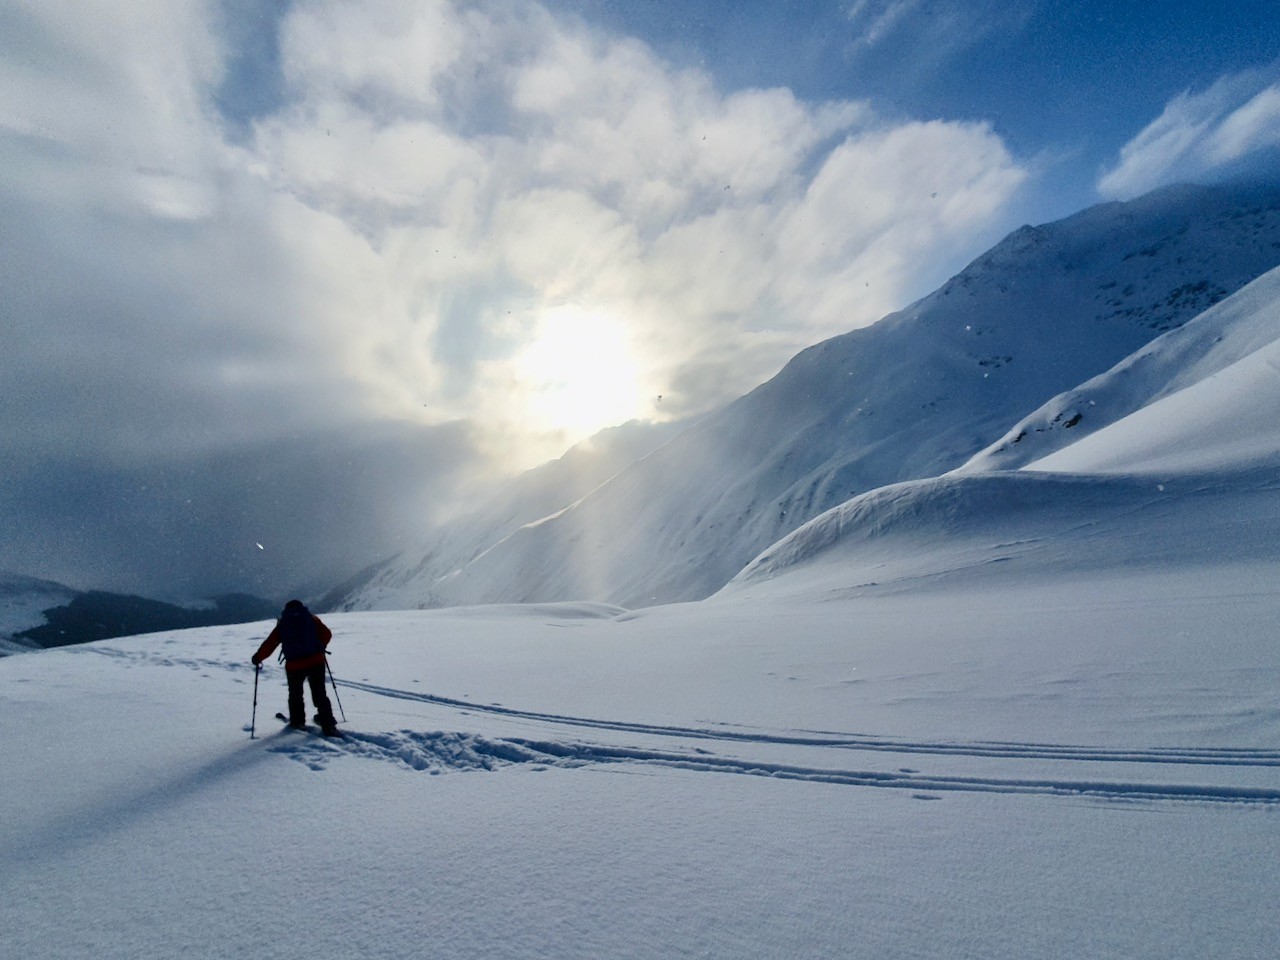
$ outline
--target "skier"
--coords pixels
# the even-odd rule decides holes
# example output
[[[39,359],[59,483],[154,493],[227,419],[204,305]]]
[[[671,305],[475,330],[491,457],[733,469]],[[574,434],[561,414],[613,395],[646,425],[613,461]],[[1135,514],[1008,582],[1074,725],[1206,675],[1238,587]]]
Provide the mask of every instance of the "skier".
[[[293,599],[286,604],[276,625],[250,660],[257,667],[282,644],[288,685],[289,726],[301,729],[305,723],[304,684],[309,684],[313,703],[317,712],[316,720],[325,736],[338,736],[339,732],[325,688],[326,666],[325,651],[332,636],[332,631],[299,600]]]

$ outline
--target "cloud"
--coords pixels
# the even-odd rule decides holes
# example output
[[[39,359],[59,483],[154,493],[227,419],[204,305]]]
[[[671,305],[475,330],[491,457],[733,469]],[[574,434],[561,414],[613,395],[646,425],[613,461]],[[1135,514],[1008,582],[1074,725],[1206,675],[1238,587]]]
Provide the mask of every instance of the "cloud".
[[[893,51],[893,69],[915,73],[930,71],[997,34],[1016,32],[1028,24],[1042,3],[1037,0],[885,0],[850,0],[845,7],[845,15],[856,34],[849,47],[850,56],[859,58],[874,52]]]
[[[222,591],[248,591],[281,598],[290,591],[323,592],[367,564],[423,542],[455,483],[475,480],[467,468],[475,459],[465,427],[432,428],[403,424],[368,424],[358,432],[338,430],[264,442],[248,440],[211,451],[125,464],[110,463],[70,448],[42,457],[10,456],[0,477],[0,569],[23,569],[80,587],[149,594],[184,602]]]
[[[0,81],[6,92],[0,107],[0,130],[9,138],[19,138],[43,149],[36,165],[13,171],[29,190],[51,203],[81,203],[112,212],[140,211],[162,218],[184,219],[205,208],[219,144],[205,111],[205,90],[220,79],[222,53],[212,32],[206,4],[197,0],[145,0],[128,4],[90,0],[73,8],[22,0],[13,0],[6,15],[10,29],[0,63]]]
[[[849,3],[847,14],[849,21],[861,30],[857,45],[869,47],[877,45],[893,32],[902,28],[909,19],[918,14],[925,0],[853,0]]]
[[[396,281],[416,288],[417,322],[469,346],[437,345],[465,369],[442,371],[445,380],[474,386],[457,394],[449,411],[482,410],[508,449],[549,451],[573,438],[539,429],[520,415],[537,405],[508,375],[522,344],[532,349],[545,312],[571,305],[627,327],[644,372],[641,397],[665,396],[664,405],[635,407],[633,416],[697,413],[750,388],[812,339],[873,321],[912,293],[910,264],[923,256],[950,254],[994,222],[1026,174],[988,127],[971,124],[893,124],[862,102],[805,104],[783,89],[720,92],[704,72],[672,69],[637,41],[599,34],[581,23],[558,20],[534,4],[512,4],[450,19],[451,54],[410,82],[359,61],[396,62],[414,23],[332,17],[325,6],[295,10],[283,33],[284,59],[294,98],[292,109],[260,124],[254,146],[278,187],[368,233],[376,248],[397,251]],[[705,368],[716,351],[727,369],[702,391],[672,386],[698,382],[679,373],[687,365]],[[488,291],[466,322],[446,302],[458,291]],[[437,3],[420,16],[435,23],[449,8]],[[480,104],[487,114],[484,123],[468,112]]]
[[[344,452],[378,423],[434,454],[411,459],[435,505],[467,495],[477,475],[535,464],[612,419],[695,415],[752,388],[812,341],[869,323],[925,291],[917,263],[954,267],[992,234],[1028,173],[985,124],[886,119],[868,102],[805,103],[786,89],[721,90],[705,71],[672,68],[644,45],[522,0],[485,4],[331,0],[282,5],[270,65],[280,76],[253,116],[219,113],[240,51],[218,18],[227,8],[197,0],[121,4],[98,0],[73,15],[55,5],[14,0],[0,45],[0,160],[7,173],[0,187],[0,303],[6,341],[0,359],[1,438],[29,464],[27,479],[62,470],[72,452],[118,480],[199,460],[206,492],[219,485],[219,458],[303,443]],[[391,491],[353,480],[352,495],[411,502],[407,467]],[[1224,149],[1253,135],[1240,125],[1224,128]],[[332,509],[347,517],[365,515],[347,498]],[[585,398],[608,384],[608,404]],[[124,480],[97,484],[117,496]]]
[[[1216,177],[1236,172],[1252,158],[1280,145],[1280,64],[1261,70],[1251,70],[1223,77],[1201,93],[1183,91],[1166,105],[1161,114],[1120,150],[1119,161],[1098,180],[1098,192],[1106,197],[1128,198],[1172,182]]]

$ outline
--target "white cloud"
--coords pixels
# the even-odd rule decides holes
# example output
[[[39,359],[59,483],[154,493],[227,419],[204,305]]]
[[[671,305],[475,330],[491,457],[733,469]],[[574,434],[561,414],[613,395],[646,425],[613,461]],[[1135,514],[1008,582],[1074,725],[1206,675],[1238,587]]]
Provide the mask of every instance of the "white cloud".
[[[641,416],[695,412],[748,390],[811,340],[873,321],[914,293],[912,268],[921,258],[953,256],[994,221],[1026,175],[989,128],[970,124],[885,122],[866,103],[805,104],[784,89],[718,92],[709,76],[695,70],[672,70],[643,45],[558,21],[533,4],[512,4],[452,21],[449,70],[417,97],[398,79],[382,79],[349,58],[380,55],[378,24],[370,19],[356,28],[300,7],[288,31],[326,48],[340,42],[346,51],[341,69],[316,56],[288,80],[297,99],[288,112],[261,123],[253,146],[279,186],[366,233],[377,250],[397,256],[391,283],[412,291],[416,325],[468,343],[463,390],[424,401],[442,417],[481,412],[498,432],[519,431],[528,455],[573,439],[551,429],[541,446],[524,414],[537,400],[505,372],[525,345],[535,350],[549,311],[570,307],[625,325],[637,356],[643,397],[665,400],[634,411]],[[387,41],[392,61],[416,26],[398,21]],[[430,126],[440,147],[425,147],[403,129],[407,123]],[[424,350],[422,375],[457,382]],[[483,103],[488,121],[457,120],[463,106]],[[370,381],[386,382],[386,370],[369,370]],[[343,29],[342,41],[322,36]]]
[[[465,418],[497,438],[512,465],[559,453],[589,422],[530,422],[553,378],[561,397],[574,397],[568,367],[530,366],[573,331],[597,323],[598,354],[629,353],[617,376],[635,384],[635,415],[674,416],[700,411],[748,390],[811,341],[868,323],[921,292],[915,266],[934,257],[953,262],[993,228],[1027,174],[988,127],[968,123],[889,121],[862,102],[805,103],[784,89],[722,92],[705,72],[673,69],[641,43],[558,18],[530,0],[479,5],[323,0],[292,5],[280,30],[285,102],[232,146],[212,105],[225,57],[207,4],[194,1],[124,5],[102,1],[94,9],[98,30],[34,1],[26,5],[43,43],[64,51],[63,67],[46,69],[44,54],[0,65],[8,96],[0,110],[0,144],[14,202],[62,212],[41,230],[63,230],[73,251],[52,269],[96,280],[67,310],[92,302],[118,313],[118,348],[97,356],[124,396],[133,382],[148,403],[92,405],[102,444],[125,428],[136,445],[172,443],[202,412],[218,414],[203,436],[213,445],[238,431],[263,436],[371,418],[440,422]],[[95,321],[65,319],[58,321],[92,344]],[[127,216],[106,226],[94,219],[104,207]],[[56,144],[62,158],[51,163],[35,142]],[[176,370],[169,384],[143,369]]]
[[[852,136],[831,152],[799,202],[780,223],[779,246],[791,269],[783,270],[780,299],[795,305],[797,322],[807,322],[813,335],[861,326],[900,304],[903,292],[910,289],[921,261],[952,254],[992,221],[1026,176],[987,125],[934,122],[898,124]]]
[[[1252,70],[1223,77],[1203,92],[1184,91],[1169,102],[1160,115],[1120,150],[1119,162],[1099,179],[1098,190],[1104,196],[1126,199],[1168,183],[1209,177],[1261,150],[1280,144],[1280,65],[1265,70]]]
[[[928,0],[848,0],[844,12],[855,34],[848,50],[851,56],[859,57],[874,51],[888,52],[893,59],[893,68],[901,72],[917,74],[931,70],[997,34],[1016,32],[1028,24],[1042,0]]]
[[[432,106],[439,102],[438,82],[456,62],[465,39],[464,18],[449,0],[418,0],[412,4],[397,0],[364,0],[358,4],[341,0],[319,0],[299,6],[288,19],[280,41],[284,70],[294,89],[307,96],[361,92],[402,99],[400,106]]]
[[[1206,143],[1206,153],[1213,162],[1220,164],[1234,161],[1254,151],[1280,143],[1280,82],[1263,90],[1246,103],[1223,119]]]
[[[69,203],[86,202],[112,211],[186,219],[207,214],[210,197],[202,185],[218,166],[221,144],[209,121],[207,92],[221,77],[222,51],[211,29],[208,6],[200,0],[145,0],[127,4],[98,0],[68,5],[12,0],[16,36],[9,37],[9,49],[18,52],[0,60],[0,131],[40,144],[41,160],[13,173],[49,202],[60,203],[66,190]]]
[[[916,13],[922,5],[922,0],[852,0],[848,7],[847,14],[850,21],[860,29],[859,45],[869,47],[877,45],[895,30],[901,28],[911,15]]]

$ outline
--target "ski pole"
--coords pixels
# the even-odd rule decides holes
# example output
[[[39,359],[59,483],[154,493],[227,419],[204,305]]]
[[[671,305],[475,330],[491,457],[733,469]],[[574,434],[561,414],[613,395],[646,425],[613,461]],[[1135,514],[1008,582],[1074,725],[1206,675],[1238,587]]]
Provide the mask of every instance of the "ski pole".
[[[261,668],[259,664],[255,664],[255,677],[253,707],[253,713],[251,723],[251,739],[255,738],[256,718],[256,711],[258,696],[258,680]]]
[[[328,672],[331,684],[333,686],[335,699],[338,704],[343,723],[346,723],[345,712],[342,707],[340,699],[338,695],[336,681],[334,677],[326,655],[325,660],[325,665]]]

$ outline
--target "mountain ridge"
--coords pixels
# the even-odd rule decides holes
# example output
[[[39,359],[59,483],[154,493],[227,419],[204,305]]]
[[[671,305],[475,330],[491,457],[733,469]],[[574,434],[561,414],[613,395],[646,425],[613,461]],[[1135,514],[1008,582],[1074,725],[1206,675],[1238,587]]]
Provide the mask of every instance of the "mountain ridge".
[[[714,593],[772,544],[837,504],[887,484],[933,476],[958,468],[1051,398],[1105,371],[1160,334],[1177,328],[1280,262],[1280,190],[1179,186],[1128,202],[1099,205],[1057,222],[1014,231],[932,294],[872,325],[831,338],[800,352],[771,380],[706,417],[587,494],[539,521],[515,529],[442,578],[403,576],[400,594],[421,606],[590,599],[631,607],[699,599]],[[356,595],[345,609],[374,609],[383,597]]]

